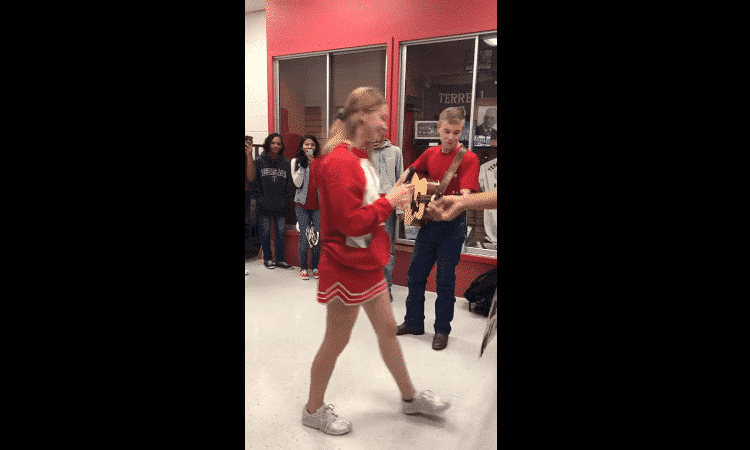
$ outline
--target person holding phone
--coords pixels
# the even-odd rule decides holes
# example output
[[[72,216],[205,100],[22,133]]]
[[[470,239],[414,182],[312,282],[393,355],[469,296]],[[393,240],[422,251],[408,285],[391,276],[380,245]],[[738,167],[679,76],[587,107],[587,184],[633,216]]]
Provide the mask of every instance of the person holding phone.
[[[300,279],[309,281],[310,275],[308,268],[308,248],[312,253],[312,276],[318,280],[318,263],[320,259],[320,248],[319,244],[320,228],[320,213],[318,203],[318,193],[314,178],[310,176],[314,160],[320,153],[320,146],[315,135],[304,135],[298,147],[296,157],[291,160],[292,179],[297,189],[294,197],[295,207],[295,212],[299,228],[299,249]]]
[[[252,203],[250,186],[255,179],[255,172],[253,154],[253,137],[247,134],[245,137],[245,250],[247,258],[252,251],[255,243],[256,246],[258,241],[254,242],[254,225],[251,221],[252,211]],[[249,274],[247,268],[245,276]]]

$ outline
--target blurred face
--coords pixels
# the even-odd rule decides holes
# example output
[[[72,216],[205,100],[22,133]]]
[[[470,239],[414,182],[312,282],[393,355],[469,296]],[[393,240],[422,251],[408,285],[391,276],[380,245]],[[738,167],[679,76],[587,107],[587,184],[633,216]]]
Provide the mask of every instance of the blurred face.
[[[442,146],[442,149],[446,154],[454,150],[458,147],[460,135],[463,129],[463,124],[452,124],[445,122],[440,122],[438,129]]]
[[[488,110],[485,114],[484,119],[484,123],[485,127],[489,128],[493,127],[496,123],[497,121],[496,112],[492,110]]]
[[[306,139],[304,143],[303,144],[303,151],[304,151],[306,155],[312,156],[315,150],[316,146],[314,141],[310,139]]]
[[[253,138],[251,137],[249,137],[245,139],[245,145],[248,147],[252,147],[253,143]]]
[[[376,136],[376,140],[374,143],[374,147],[377,148],[381,147],[384,145],[385,137],[385,133],[382,133],[380,136]]]
[[[373,112],[365,113],[363,117],[364,136],[366,141],[371,142],[378,142],[383,139],[387,130],[388,110],[388,105],[384,104],[377,110]]]
[[[275,136],[272,140],[270,144],[270,149],[272,153],[277,154],[281,152],[282,148],[282,141],[280,137],[279,136]]]

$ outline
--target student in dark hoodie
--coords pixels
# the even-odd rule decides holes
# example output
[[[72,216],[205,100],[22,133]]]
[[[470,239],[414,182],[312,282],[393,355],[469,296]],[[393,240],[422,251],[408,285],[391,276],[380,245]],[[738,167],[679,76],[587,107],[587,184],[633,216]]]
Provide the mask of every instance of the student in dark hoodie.
[[[256,179],[254,195],[258,200],[257,210],[260,224],[261,244],[263,250],[264,264],[267,268],[272,269],[279,267],[287,269],[291,267],[285,261],[284,245],[285,217],[288,202],[294,194],[291,176],[290,162],[283,157],[284,143],[279,133],[272,133],[265,140],[263,146],[264,152],[255,160]],[[272,259],[270,238],[272,226],[275,231],[275,249],[276,263]]]

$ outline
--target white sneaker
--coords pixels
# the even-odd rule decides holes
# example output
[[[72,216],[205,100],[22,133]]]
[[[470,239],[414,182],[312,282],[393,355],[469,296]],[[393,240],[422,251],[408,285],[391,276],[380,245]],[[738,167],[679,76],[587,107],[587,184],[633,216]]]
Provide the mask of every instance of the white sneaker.
[[[450,407],[450,403],[437,398],[431,391],[421,391],[416,394],[411,402],[402,401],[402,412],[409,415],[421,413],[427,415],[439,415]]]
[[[306,426],[318,429],[330,435],[342,435],[348,433],[352,430],[352,424],[350,421],[338,420],[337,416],[334,412],[334,405],[324,405],[313,414],[307,412],[306,406],[303,407],[302,423]]]

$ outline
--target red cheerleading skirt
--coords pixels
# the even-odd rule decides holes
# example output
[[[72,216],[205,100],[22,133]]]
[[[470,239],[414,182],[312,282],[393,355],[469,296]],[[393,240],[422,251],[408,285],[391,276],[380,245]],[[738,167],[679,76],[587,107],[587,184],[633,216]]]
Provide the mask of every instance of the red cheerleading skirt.
[[[347,305],[359,305],[364,303],[387,290],[388,286],[384,276],[383,269],[378,269],[366,271],[338,264],[330,258],[325,257],[325,252],[321,257],[319,264],[318,292],[317,301],[325,305],[331,300],[338,297]]]

